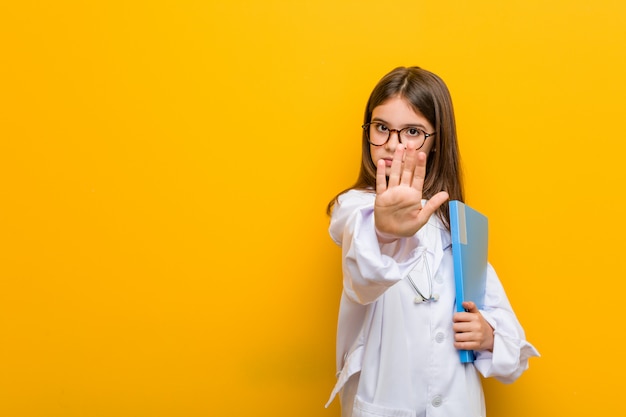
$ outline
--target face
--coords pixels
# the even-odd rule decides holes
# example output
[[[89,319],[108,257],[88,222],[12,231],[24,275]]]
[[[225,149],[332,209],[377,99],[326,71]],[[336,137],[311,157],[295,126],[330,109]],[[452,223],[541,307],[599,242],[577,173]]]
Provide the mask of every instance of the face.
[[[433,133],[434,129],[427,119],[420,113],[415,111],[404,98],[398,97],[392,97],[373,109],[371,122],[377,122],[382,124],[388,129],[402,129],[408,127],[414,127],[427,133]],[[386,144],[379,146],[370,145],[370,151],[372,160],[375,166],[377,161],[381,159],[385,160],[386,166],[386,175],[389,175],[394,152],[396,148],[400,143],[398,133],[394,131],[391,134],[389,139]],[[418,151],[423,152],[428,155],[433,145],[434,137],[432,136],[427,138],[424,144]]]

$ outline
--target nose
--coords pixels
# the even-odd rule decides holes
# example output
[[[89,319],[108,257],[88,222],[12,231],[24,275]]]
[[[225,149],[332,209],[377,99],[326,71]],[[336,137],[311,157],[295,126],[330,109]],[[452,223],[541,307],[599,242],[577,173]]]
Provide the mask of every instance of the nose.
[[[388,140],[385,145],[385,146],[389,151],[393,152],[400,143],[400,131],[396,129],[390,129],[389,132],[389,136]]]

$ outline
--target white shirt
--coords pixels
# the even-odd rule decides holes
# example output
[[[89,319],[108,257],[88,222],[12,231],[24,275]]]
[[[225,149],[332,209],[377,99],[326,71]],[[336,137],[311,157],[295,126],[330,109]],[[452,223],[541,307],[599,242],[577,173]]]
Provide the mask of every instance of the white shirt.
[[[489,266],[484,307],[480,311],[494,329],[494,352],[475,352],[477,358],[473,364],[462,364],[455,348],[452,317],[455,312],[455,293],[450,234],[436,216],[432,216],[428,223],[412,237],[385,244],[378,243],[374,226],[374,192],[351,190],[341,196],[331,218],[330,236],[343,249],[343,290],[339,314],[337,340],[337,358],[338,380],[327,406],[341,390],[344,417],[383,416],[403,417],[432,416],[486,416],[482,388],[477,371],[486,377],[494,377],[506,383],[513,382],[528,368],[528,358],[539,355],[535,348],[525,340],[524,332],[513,311],[495,271]],[[414,281],[423,295],[438,295],[438,300],[415,304],[416,293],[405,277],[413,270]]]

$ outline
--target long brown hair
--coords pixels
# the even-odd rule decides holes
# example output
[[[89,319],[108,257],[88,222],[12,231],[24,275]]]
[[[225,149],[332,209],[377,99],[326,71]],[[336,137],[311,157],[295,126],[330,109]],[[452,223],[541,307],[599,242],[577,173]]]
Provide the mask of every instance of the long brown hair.
[[[403,97],[415,111],[422,114],[434,128],[436,133],[433,137],[435,141],[427,158],[426,175],[424,183],[423,197],[428,199],[441,190],[448,192],[450,199],[464,201],[464,195],[461,168],[453,106],[448,88],[439,76],[418,67],[398,67],[383,77],[374,88],[370,96],[365,110],[364,123],[369,123],[374,109],[392,97]],[[329,215],[339,196],[349,190],[354,189],[366,190],[374,192],[376,184],[376,167],[371,157],[370,147],[364,130],[362,138],[362,155],[360,173],[354,185],[338,194],[326,207]],[[449,229],[449,214],[447,202],[439,208],[437,214]]]

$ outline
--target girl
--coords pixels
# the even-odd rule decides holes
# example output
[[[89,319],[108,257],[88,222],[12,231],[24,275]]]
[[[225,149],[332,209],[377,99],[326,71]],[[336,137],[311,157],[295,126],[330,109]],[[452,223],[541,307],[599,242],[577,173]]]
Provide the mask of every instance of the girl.
[[[337,349],[338,380],[327,406],[339,392],[343,417],[485,416],[485,406],[479,373],[486,377],[494,377],[506,383],[513,382],[528,368],[528,359],[539,354],[528,342],[494,270],[489,266],[484,307],[479,310],[473,302],[463,302],[466,312],[455,313],[455,292],[447,199],[464,200],[453,107],[447,87],[439,77],[418,67],[400,67],[383,77],[372,92],[366,107],[363,129],[361,170],[356,184],[338,195],[327,207],[331,215],[330,236],[343,250],[343,289],[338,320]],[[475,363],[461,364],[457,349],[474,350],[476,358]]]

